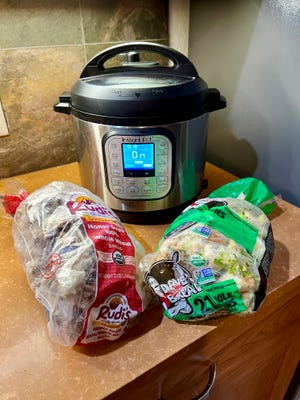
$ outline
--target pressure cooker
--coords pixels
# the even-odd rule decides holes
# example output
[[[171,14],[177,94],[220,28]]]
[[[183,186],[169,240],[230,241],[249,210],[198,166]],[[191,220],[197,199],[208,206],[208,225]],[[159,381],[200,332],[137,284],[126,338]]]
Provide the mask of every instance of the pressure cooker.
[[[204,184],[204,172],[209,113],[226,107],[226,101],[217,89],[208,87],[188,58],[174,49],[160,44],[145,42],[130,42],[111,47],[95,55],[85,66],[79,78],[69,92],[62,93],[54,107],[54,111],[71,115],[74,122],[75,140],[82,184],[100,197],[124,222],[139,223],[149,223],[166,220],[175,216],[199,195]]]

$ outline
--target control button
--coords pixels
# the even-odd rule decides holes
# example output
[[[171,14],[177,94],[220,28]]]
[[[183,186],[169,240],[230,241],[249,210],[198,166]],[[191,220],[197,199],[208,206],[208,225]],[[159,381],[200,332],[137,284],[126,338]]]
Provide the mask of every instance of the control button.
[[[159,185],[166,184],[168,182],[168,178],[165,176],[161,176],[157,178],[157,184]]]
[[[111,169],[119,169],[120,167],[120,163],[117,161],[113,161],[109,164],[111,165]]]
[[[146,186],[145,188],[144,186],[142,190],[143,194],[147,195],[151,195],[153,192],[153,188],[149,186]]]
[[[112,151],[110,155],[111,155],[112,158],[120,158],[119,152],[113,151]]]
[[[151,185],[152,183],[152,179],[150,178],[145,178],[143,182],[145,186],[146,185]]]
[[[139,188],[134,186],[129,186],[128,188],[127,186],[126,192],[131,195],[135,195],[139,193]]]
[[[166,191],[168,188],[168,186],[166,185],[158,185],[156,189],[157,193],[161,193]]]
[[[167,147],[167,141],[164,139],[160,139],[158,142],[158,144],[159,148],[163,148]]]
[[[137,180],[131,179],[127,179],[127,182],[126,183],[130,186],[137,186],[138,184]]]
[[[116,186],[124,184],[123,183],[123,182],[122,178],[112,178],[111,181],[113,186],[116,185]]]
[[[156,153],[157,157],[164,158],[168,157],[169,153],[167,150],[161,150]]]
[[[163,158],[158,158],[157,162],[158,166],[162,166],[160,165],[164,166],[167,165],[168,161],[165,157]]]
[[[121,194],[124,193],[124,189],[123,186],[115,185],[113,185],[112,188],[113,192],[117,194]]]
[[[116,169],[114,169],[111,171],[111,175],[114,176],[121,176],[122,175],[120,170]]]
[[[113,150],[117,150],[118,148],[118,142],[116,141],[111,141],[111,143],[109,145],[110,149]]]
[[[167,167],[162,167],[158,170],[157,175],[160,176],[166,176],[167,174]]]

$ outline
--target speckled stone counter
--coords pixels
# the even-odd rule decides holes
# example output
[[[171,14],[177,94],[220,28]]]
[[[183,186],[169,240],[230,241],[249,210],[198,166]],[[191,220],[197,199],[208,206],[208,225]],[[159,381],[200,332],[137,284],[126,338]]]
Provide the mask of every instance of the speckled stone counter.
[[[228,317],[224,320],[212,320],[205,324],[179,324],[162,316],[161,308],[154,308],[144,314],[139,323],[125,336],[115,343],[104,345],[95,345],[84,348],[67,348],[51,342],[48,337],[46,315],[41,305],[35,300],[34,295],[29,287],[23,270],[16,256],[11,235],[12,219],[2,216],[0,220],[0,239],[1,247],[0,270],[0,297],[1,311],[0,334],[0,399],[43,400],[61,399],[68,400],[97,400],[102,399],[123,388],[124,398],[132,398],[132,381],[143,376],[146,383],[148,372],[175,356],[185,349],[201,344],[198,350],[201,354],[201,346],[217,335],[219,331],[229,329],[229,325],[239,320],[237,316]],[[263,305],[258,312],[257,323],[265,319],[264,312],[270,314],[277,297],[279,302],[286,290],[286,296],[295,296],[300,294],[300,209],[291,205],[283,200],[271,217],[276,245],[276,249],[268,283],[268,292],[265,310]],[[17,180],[30,192],[53,180],[66,180],[80,184],[77,162],[63,166],[35,172],[12,178]],[[162,233],[167,225],[127,225],[126,228],[138,238],[149,252],[154,250]],[[229,181],[234,180],[234,176],[207,163],[205,175],[208,180],[208,188],[201,195],[202,197],[215,188]],[[11,179],[0,180],[0,192],[4,191],[5,184]],[[293,329],[299,325],[298,314],[293,317]],[[285,390],[291,372],[279,389]],[[294,352],[298,358],[299,345]],[[220,398],[216,392],[215,398]]]

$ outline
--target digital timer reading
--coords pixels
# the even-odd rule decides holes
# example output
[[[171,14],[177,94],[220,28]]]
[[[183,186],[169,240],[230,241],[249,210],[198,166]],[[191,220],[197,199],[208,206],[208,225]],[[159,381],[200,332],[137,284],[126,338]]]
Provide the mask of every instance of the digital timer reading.
[[[123,162],[124,174],[126,176],[154,176],[154,143],[130,144],[124,144],[123,142],[122,147]]]

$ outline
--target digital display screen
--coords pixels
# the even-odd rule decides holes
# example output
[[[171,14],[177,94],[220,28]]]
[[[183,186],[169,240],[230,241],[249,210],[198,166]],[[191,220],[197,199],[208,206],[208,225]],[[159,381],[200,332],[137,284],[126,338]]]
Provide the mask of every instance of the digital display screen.
[[[123,160],[124,174],[126,176],[154,176],[154,143],[124,144],[123,142],[122,147]]]

